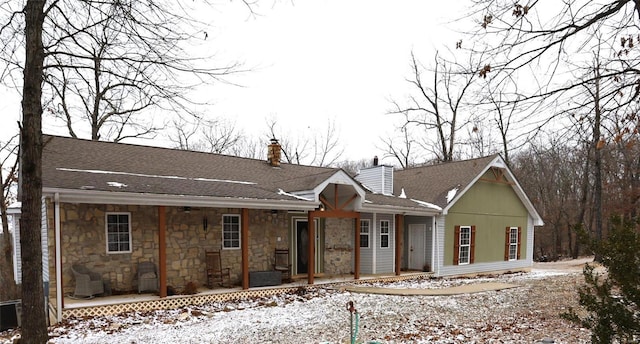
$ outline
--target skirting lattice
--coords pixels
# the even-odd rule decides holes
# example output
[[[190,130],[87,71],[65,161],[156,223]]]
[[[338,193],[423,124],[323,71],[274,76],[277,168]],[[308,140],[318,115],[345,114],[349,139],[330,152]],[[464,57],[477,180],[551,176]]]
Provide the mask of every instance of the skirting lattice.
[[[136,311],[140,312],[156,310],[171,309],[175,309],[192,305],[200,305],[213,302],[222,302],[232,300],[247,298],[267,297],[280,294],[293,292],[302,287],[333,287],[337,285],[345,283],[354,284],[378,282],[392,282],[428,276],[431,274],[412,274],[410,275],[385,277],[368,279],[352,280],[340,282],[310,285],[304,285],[293,287],[261,289],[235,291],[226,293],[180,296],[173,296],[162,299],[107,305],[92,306],[88,307],[63,309],[62,316],[65,319],[76,317],[85,317],[111,315],[128,312]]]

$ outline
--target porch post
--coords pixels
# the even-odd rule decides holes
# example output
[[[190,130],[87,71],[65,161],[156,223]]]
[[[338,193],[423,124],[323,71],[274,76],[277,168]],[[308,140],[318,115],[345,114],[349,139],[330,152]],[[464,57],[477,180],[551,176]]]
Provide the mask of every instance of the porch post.
[[[159,235],[158,233],[159,243],[159,295],[162,299],[167,297],[167,286],[166,247],[166,211],[165,206],[158,206],[158,227]]]
[[[62,310],[64,307],[64,301],[63,290],[64,288],[62,274],[62,252],[61,231],[60,208],[59,192],[54,194],[54,228],[55,242],[56,288],[56,322],[62,322]]]
[[[400,214],[395,214],[395,227],[396,225],[395,232],[395,274],[399,276],[401,273],[402,245],[403,238],[402,234],[403,222],[402,224],[403,216]]]
[[[248,209],[244,207],[241,211],[241,245],[242,267],[242,289],[249,289],[249,251],[248,247],[249,235],[248,227],[249,221]]]
[[[315,225],[314,220],[315,216],[313,210],[308,213],[308,269],[307,267],[308,273],[308,284],[314,284],[315,266]]]
[[[354,279],[357,279],[356,280],[360,278],[360,242],[360,228],[361,224],[360,213],[357,213],[357,215],[355,219],[355,244],[354,251],[355,249],[354,257],[355,255],[354,268]]]

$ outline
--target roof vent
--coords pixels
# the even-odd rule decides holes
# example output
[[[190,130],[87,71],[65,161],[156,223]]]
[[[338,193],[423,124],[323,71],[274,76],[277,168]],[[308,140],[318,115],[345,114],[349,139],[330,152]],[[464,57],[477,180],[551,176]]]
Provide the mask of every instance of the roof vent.
[[[378,161],[379,163],[378,159],[378,156],[374,156],[373,161],[373,166],[378,166]]]
[[[281,146],[276,138],[273,138],[269,141],[271,142],[268,146],[267,158],[267,162],[272,166],[275,167],[279,167],[280,165],[281,153]]]

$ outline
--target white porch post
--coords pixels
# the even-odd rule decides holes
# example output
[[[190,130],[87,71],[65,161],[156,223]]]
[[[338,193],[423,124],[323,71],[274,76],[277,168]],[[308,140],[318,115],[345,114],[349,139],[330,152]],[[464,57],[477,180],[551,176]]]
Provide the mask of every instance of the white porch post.
[[[56,284],[56,321],[62,321],[63,295],[62,275],[61,252],[61,232],[60,213],[59,194],[55,192],[54,201],[54,213],[55,221],[54,225],[56,253],[55,256]]]

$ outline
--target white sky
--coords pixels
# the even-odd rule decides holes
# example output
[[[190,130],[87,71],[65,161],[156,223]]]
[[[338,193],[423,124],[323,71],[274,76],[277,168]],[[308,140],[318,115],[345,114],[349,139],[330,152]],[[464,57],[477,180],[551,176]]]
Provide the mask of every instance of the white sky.
[[[216,53],[222,63],[237,60],[253,71],[229,79],[244,86],[218,85],[207,89],[215,103],[207,112],[214,116],[221,116],[235,120],[237,127],[250,135],[262,135],[266,130],[266,119],[275,116],[279,124],[297,134],[325,129],[328,120],[334,120],[340,132],[341,143],[346,149],[342,159],[369,159],[384,152],[375,146],[380,146],[380,137],[390,133],[400,117],[386,114],[391,108],[390,98],[401,99],[408,93],[409,88],[405,78],[410,77],[410,54],[412,50],[427,65],[431,63],[436,49],[443,51],[454,46],[460,35],[452,32],[459,23],[448,23],[464,14],[468,1],[456,0],[443,2],[416,0],[390,1],[341,1],[337,0],[303,1],[262,1],[256,10],[259,16],[249,17],[249,12],[235,1],[230,4],[224,1],[212,10],[211,17],[216,27],[207,40],[212,53]],[[2,141],[15,130],[20,110],[20,99],[0,90],[0,111],[3,115],[2,128]],[[64,128],[55,128],[45,119],[42,130],[46,133],[66,135]],[[170,144],[160,140],[143,144]]]

